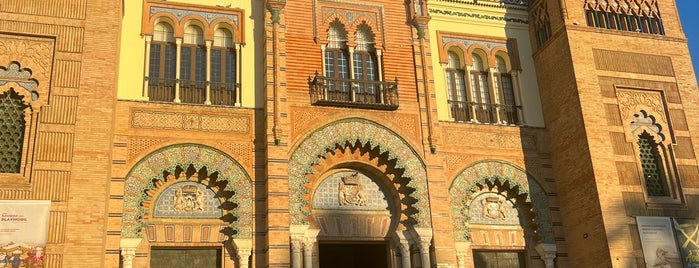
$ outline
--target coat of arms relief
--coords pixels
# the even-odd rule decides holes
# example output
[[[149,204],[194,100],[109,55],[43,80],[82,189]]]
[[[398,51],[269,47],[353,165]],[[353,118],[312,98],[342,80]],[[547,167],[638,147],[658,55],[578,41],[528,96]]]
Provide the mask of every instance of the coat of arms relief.
[[[341,177],[338,187],[338,195],[339,205],[342,206],[352,205],[357,206],[366,206],[367,204],[364,191],[364,187],[356,172],[346,176]]]

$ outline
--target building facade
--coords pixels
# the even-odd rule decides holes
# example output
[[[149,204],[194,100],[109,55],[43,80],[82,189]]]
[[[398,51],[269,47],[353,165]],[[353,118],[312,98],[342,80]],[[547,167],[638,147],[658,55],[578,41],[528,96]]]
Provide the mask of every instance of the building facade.
[[[640,0],[425,0],[408,1],[262,0],[243,2],[211,0],[59,0],[37,0],[0,3],[0,100],[1,128],[0,198],[6,200],[51,200],[43,267],[539,267],[682,267],[692,260],[683,258],[698,241],[678,221],[699,225],[699,119],[697,84],[674,1]],[[671,244],[650,251],[643,221],[649,218],[676,223]],[[20,247],[22,256],[33,249]]]

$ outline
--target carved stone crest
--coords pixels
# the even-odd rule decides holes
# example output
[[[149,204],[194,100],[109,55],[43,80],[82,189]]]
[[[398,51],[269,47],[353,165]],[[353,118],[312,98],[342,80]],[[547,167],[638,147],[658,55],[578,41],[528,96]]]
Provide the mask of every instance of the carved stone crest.
[[[353,174],[346,176],[341,177],[338,188],[338,195],[339,205],[344,206],[348,205],[363,206],[367,205],[364,192],[364,188],[358,175],[358,173],[353,173]]]
[[[179,212],[185,212],[204,211],[204,192],[196,186],[192,185],[186,185],[181,187],[175,191],[174,200],[174,211]]]
[[[506,214],[505,214],[503,201],[498,197],[487,197],[481,200],[483,208],[483,217],[493,219],[506,219]]]

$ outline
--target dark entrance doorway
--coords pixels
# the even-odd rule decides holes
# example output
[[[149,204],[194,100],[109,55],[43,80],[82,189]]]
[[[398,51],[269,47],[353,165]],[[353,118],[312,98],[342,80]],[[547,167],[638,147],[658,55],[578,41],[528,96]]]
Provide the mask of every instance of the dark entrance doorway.
[[[170,248],[155,248],[151,250],[151,268],[190,268],[194,267],[199,268],[218,268],[222,267],[221,249],[215,249],[211,248],[205,249],[192,249]]]
[[[384,268],[389,267],[388,256],[388,249],[385,243],[365,243],[361,244],[357,243],[319,243],[319,264],[321,268]]]

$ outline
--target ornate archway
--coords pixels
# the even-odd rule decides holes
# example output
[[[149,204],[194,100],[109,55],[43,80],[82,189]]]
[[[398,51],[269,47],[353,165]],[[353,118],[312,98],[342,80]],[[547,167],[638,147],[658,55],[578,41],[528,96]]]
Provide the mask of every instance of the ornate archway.
[[[535,233],[537,242],[555,244],[552,230],[551,215],[549,208],[547,195],[535,179],[528,175],[526,171],[508,162],[492,160],[487,160],[472,164],[456,176],[449,189],[451,203],[450,206],[454,228],[455,240],[459,242],[470,242],[469,209],[473,201],[481,194],[483,189],[497,189],[496,192],[506,192],[506,195],[514,199],[519,199],[527,204],[516,205],[520,214],[525,213],[532,215],[528,224]]]
[[[364,119],[352,118],[334,122],[324,126],[309,135],[296,147],[289,160],[290,202],[291,225],[310,225],[309,219],[310,213],[308,191],[304,185],[309,182],[307,174],[314,174],[313,166],[319,164],[329,151],[333,151],[337,146],[345,148],[346,144],[367,147],[371,150],[377,150],[379,154],[386,154],[388,160],[395,161],[395,168],[404,170],[402,177],[407,179],[406,186],[415,190],[408,193],[406,197],[416,200],[409,209],[416,210],[410,214],[416,228],[430,228],[431,224],[425,167],[419,156],[402,138],[392,131],[378,124]]]
[[[161,185],[187,181],[203,185],[207,189],[213,191],[214,197],[219,199],[221,203],[221,209],[225,212],[220,219],[229,225],[224,232],[232,238],[250,239],[252,235],[252,183],[250,177],[239,164],[236,160],[222,152],[210,147],[194,144],[180,144],[166,147],[158,150],[145,157],[134,166],[126,177],[123,206],[122,230],[121,234],[122,238],[139,238],[143,236],[141,231],[145,225],[144,220],[150,218],[152,210],[150,206],[155,202],[152,196]]]

